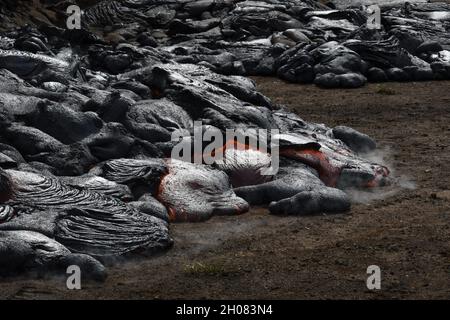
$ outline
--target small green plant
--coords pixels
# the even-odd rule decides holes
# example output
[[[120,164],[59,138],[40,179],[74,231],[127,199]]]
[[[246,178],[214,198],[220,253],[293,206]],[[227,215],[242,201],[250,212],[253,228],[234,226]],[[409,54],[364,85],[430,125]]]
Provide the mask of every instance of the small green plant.
[[[218,263],[206,263],[196,262],[192,264],[190,264],[185,266],[184,271],[186,273],[191,275],[195,275],[202,276],[200,275],[212,276],[216,276],[225,275],[228,273],[225,269],[223,265]]]
[[[376,90],[374,91],[378,94],[387,95],[395,95],[396,93],[396,91],[395,90],[388,87],[384,85],[378,85]]]

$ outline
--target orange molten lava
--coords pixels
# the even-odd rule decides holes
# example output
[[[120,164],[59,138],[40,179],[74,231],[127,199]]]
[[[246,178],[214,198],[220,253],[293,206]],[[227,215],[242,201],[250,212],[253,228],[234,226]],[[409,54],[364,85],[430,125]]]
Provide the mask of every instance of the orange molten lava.
[[[169,217],[169,221],[172,222],[176,221],[176,210],[171,207],[167,205],[166,205],[161,196],[164,188],[164,180],[169,174],[169,172],[167,172],[161,177],[157,192],[156,199],[161,203],[165,205],[168,212]]]
[[[383,166],[376,169],[375,178],[367,183],[365,187],[370,188],[380,187],[383,183],[387,183],[386,182],[384,178],[388,177],[390,173],[389,169]]]
[[[166,177],[170,174],[170,170],[162,176],[158,188],[157,192],[156,199],[166,207],[169,217],[169,222],[196,222],[195,216],[191,217],[188,217],[187,213],[183,210],[177,210],[169,205],[165,203],[161,196],[163,192],[165,185],[164,181]]]
[[[331,164],[327,156],[322,152],[318,150],[308,149],[303,149],[292,147],[294,148],[289,148],[280,150],[280,155],[293,159],[297,160],[313,168],[318,171],[320,179],[329,187],[336,187],[341,172],[341,168],[336,167]]]
[[[176,218],[176,213],[175,209],[174,209],[170,207],[168,208],[169,220],[171,222],[175,222],[177,217]]]

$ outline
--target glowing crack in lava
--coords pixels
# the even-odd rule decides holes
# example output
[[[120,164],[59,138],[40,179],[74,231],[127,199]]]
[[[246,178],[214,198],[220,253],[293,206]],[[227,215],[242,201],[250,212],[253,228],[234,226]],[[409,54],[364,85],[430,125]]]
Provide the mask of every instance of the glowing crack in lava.
[[[370,188],[384,186],[389,184],[389,176],[390,172],[388,168],[380,165],[372,165],[362,162],[360,163],[356,161],[353,163],[350,161],[342,158],[349,155],[344,149],[341,152],[325,151],[310,149],[294,148],[285,148],[280,151],[280,155],[299,161],[317,170],[320,178],[328,187],[351,187]]]
[[[317,170],[320,178],[327,186],[332,187],[336,187],[341,172],[341,168],[332,165],[328,157],[322,152],[318,150],[306,149],[298,149],[294,147],[282,150],[280,154],[287,157],[292,158],[304,163]]]

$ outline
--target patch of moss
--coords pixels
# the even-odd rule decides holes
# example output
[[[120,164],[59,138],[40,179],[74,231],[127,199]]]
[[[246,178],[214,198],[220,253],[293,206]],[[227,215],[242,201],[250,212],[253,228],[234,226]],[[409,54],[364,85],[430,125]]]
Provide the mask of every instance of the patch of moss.
[[[378,85],[376,90],[374,91],[378,94],[385,95],[395,95],[397,94],[395,90],[388,87],[384,85]]]
[[[228,273],[223,265],[223,264],[218,263],[198,262],[194,262],[196,263],[186,265],[184,268],[184,271],[186,274],[200,276],[224,276],[228,274]]]

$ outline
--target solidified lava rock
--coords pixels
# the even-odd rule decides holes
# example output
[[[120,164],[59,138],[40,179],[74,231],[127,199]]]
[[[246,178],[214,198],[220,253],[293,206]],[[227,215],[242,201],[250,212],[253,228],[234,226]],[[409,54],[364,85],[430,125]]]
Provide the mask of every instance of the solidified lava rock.
[[[168,222],[205,220],[214,215],[244,214],[253,205],[267,205],[272,213],[298,215],[346,212],[351,206],[345,188],[373,188],[389,183],[389,169],[365,159],[363,154],[376,148],[375,140],[346,126],[333,127],[307,122],[261,94],[247,75],[276,75],[290,82],[313,83],[329,88],[362,86],[366,82],[450,79],[448,4],[414,4],[383,9],[382,30],[367,29],[367,13],[358,8],[335,9],[313,0],[263,1],[83,1],[82,30],[65,30],[65,1],[7,1],[0,9],[0,185],[0,274],[61,269],[76,263],[95,279],[104,279],[105,271],[102,262],[114,257],[163,251],[171,246]],[[276,130],[266,148],[226,139],[227,130]],[[198,151],[197,132],[223,139],[216,149],[210,149],[203,140]],[[192,163],[195,158],[224,151],[224,161]],[[170,158],[181,143],[183,147],[183,160]],[[276,162],[280,167],[269,176],[263,173]]]

